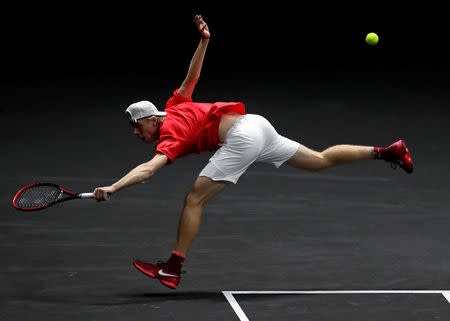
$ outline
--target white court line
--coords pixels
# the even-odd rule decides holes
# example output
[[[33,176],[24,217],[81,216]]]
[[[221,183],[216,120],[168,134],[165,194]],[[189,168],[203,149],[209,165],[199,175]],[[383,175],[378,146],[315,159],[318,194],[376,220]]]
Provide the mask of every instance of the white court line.
[[[314,290],[310,291],[222,291],[222,292],[237,315],[240,321],[249,321],[249,320],[236,300],[233,295],[243,295],[270,294],[274,295],[278,294],[289,295],[301,294],[306,295],[326,295],[349,294],[442,294],[446,300],[450,303],[450,290]]]
[[[323,294],[384,294],[442,294],[445,292],[450,292],[450,290],[311,290],[307,291],[222,291],[223,293],[227,293],[240,295],[247,294]]]
[[[442,294],[447,300],[450,304],[450,291],[443,291]]]
[[[224,296],[225,296],[233,309],[238,317],[239,317],[240,321],[249,321],[249,319],[248,319],[243,311],[240,306],[235,299],[232,293],[227,291],[223,291]]]

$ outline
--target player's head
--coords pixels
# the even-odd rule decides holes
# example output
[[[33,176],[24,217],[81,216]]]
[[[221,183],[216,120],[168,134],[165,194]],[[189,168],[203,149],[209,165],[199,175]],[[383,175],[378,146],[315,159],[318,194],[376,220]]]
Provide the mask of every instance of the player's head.
[[[133,134],[144,141],[148,143],[152,142],[158,138],[158,130],[160,125],[163,121],[167,113],[158,110],[151,102],[147,101],[142,101],[135,103],[131,104],[126,110],[126,112],[129,117],[133,130]]]

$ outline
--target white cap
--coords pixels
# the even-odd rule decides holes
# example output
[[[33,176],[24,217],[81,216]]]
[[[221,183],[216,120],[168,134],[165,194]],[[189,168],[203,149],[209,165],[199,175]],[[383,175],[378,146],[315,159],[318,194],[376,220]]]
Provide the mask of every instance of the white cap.
[[[167,114],[166,112],[158,111],[158,110],[155,105],[148,101],[140,101],[130,105],[126,110],[126,112],[130,118],[130,121],[135,122],[136,122],[140,119],[153,116],[166,116]]]

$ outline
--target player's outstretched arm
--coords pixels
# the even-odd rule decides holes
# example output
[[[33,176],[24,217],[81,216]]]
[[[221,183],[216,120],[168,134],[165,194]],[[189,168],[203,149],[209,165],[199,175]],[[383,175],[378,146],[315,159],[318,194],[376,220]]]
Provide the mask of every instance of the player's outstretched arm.
[[[94,190],[93,195],[98,201],[102,201],[106,200],[108,194],[112,194],[124,188],[141,182],[149,178],[159,169],[167,163],[168,157],[165,155],[158,153],[148,162],[142,164],[138,166],[132,170],[118,181],[110,186],[103,187],[99,187]]]
[[[194,21],[201,36],[200,42],[192,58],[190,63],[188,72],[186,77],[178,91],[179,94],[185,97],[191,97],[197,82],[200,76],[201,71],[207,47],[209,42],[210,34],[208,26],[205,22],[200,15],[196,15]]]

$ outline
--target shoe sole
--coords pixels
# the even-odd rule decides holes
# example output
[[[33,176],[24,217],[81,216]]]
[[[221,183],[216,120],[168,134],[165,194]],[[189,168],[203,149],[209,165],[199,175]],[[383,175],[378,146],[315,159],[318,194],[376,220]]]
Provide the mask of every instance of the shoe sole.
[[[400,164],[400,167],[405,170],[409,174],[413,172],[413,166],[412,159],[411,161],[411,167],[406,166],[406,164],[404,163]],[[409,155],[409,159],[411,159],[411,157],[409,153],[409,151],[407,147],[406,148],[406,144],[402,139],[401,141],[402,149],[406,151],[404,154],[405,155]]]
[[[409,156],[410,164],[411,166],[406,165],[406,162],[405,162],[398,160],[385,160],[386,162],[390,162],[399,166],[409,174],[411,174],[413,171],[413,165],[409,151],[407,147],[406,148],[406,144],[403,140],[399,140],[401,141],[395,142],[400,144],[400,146],[402,154],[403,157]],[[393,167],[394,169],[396,168],[394,167]]]
[[[156,276],[154,275],[149,274],[142,269],[141,268],[140,266],[135,263],[137,262],[133,262],[133,265],[141,272],[145,275],[152,278],[156,278]]]

